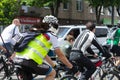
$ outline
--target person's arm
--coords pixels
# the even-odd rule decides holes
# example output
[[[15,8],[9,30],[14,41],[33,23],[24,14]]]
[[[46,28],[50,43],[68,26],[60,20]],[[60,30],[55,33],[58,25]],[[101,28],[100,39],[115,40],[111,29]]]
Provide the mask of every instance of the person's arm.
[[[91,48],[92,47],[88,47],[87,50],[87,52],[91,54],[95,57],[99,56],[95,53],[94,52]]]
[[[97,47],[97,50],[98,48],[100,52],[104,53],[104,51],[102,47],[95,38],[92,40],[92,44],[96,47]]]
[[[93,45],[97,47],[102,54],[102,56],[106,57],[107,58],[111,57],[111,55],[108,51],[106,52],[104,48],[98,43],[96,39],[93,39],[92,44],[93,42]]]
[[[61,62],[63,62],[67,67],[71,69],[73,66],[69,61],[62,51],[61,52],[60,48],[57,48],[54,50]]]
[[[88,47],[87,50],[87,52],[93,55],[95,54],[93,50],[92,51],[91,47]]]
[[[57,37],[53,35],[51,35],[50,40],[54,49],[55,54],[58,56],[59,60],[69,68],[71,68],[69,69],[73,68],[73,66],[69,61],[62,51],[61,51],[59,47],[59,43]]]
[[[2,46],[0,46],[0,49],[4,51],[5,52],[7,52],[5,48]]]
[[[16,54],[15,51],[10,57],[9,59],[13,60],[15,58]]]
[[[53,67],[57,66],[55,64],[47,54],[45,57],[45,60]]]

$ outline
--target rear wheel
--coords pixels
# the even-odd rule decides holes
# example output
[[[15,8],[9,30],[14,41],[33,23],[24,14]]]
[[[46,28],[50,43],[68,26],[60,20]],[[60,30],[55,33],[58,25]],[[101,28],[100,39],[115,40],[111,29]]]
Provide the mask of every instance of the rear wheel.
[[[14,72],[14,64],[10,63],[11,64],[7,63],[0,63],[0,80],[12,80],[12,77],[11,76]]]
[[[71,75],[67,75],[63,77],[59,80],[77,80],[77,78]]]
[[[108,73],[104,73],[101,78],[101,80],[120,80],[120,77],[118,73],[114,71],[112,71]]]

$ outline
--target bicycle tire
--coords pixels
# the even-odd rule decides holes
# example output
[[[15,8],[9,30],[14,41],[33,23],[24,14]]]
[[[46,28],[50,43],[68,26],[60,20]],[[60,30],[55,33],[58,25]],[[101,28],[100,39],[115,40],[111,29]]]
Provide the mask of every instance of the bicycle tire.
[[[111,72],[105,73],[103,74],[100,80],[114,80],[112,79],[119,80],[120,78],[120,77],[117,72],[113,71],[109,71]]]
[[[77,78],[71,75],[65,75],[67,76],[63,76],[60,80],[77,80]]]
[[[3,65],[2,66],[0,69],[0,75],[1,73],[0,78],[0,80],[5,80],[5,79],[9,80],[13,80],[12,79],[11,75],[14,73],[13,68],[14,70],[14,66],[11,64],[6,64],[6,63]],[[1,64],[2,64],[2,63],[1,62]]]

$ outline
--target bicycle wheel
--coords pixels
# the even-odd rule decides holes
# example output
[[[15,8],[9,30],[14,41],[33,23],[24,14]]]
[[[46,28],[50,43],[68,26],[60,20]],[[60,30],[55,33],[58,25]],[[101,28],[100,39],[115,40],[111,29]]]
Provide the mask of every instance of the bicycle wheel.
[[[9,80],[13,80],[12,79],[11,75],[14,73],[14,65],[12,64],[8,64],[5,62],[1,63],[0,62],[1,67],[0,65],[0,80],[5,80],[5,79]]]
[[[112,71],[108,73],[104,73],[101,78],[100,80],[119,80],[120,78],[120,77],[117,72],[113,71]]]
[[[63,77],[59,80],[77,80],[77,78],[71,75],[67,75]]]

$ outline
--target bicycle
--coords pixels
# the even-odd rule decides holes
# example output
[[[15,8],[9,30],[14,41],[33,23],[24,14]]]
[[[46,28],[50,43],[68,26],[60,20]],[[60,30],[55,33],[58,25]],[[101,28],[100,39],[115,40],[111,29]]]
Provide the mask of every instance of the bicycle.
[[[116,79],[114,80],[119,80],[120,78],[119,74],[120,72],[117,66],[115,65],[116,61],[116,55],[112,53],[110,54],[112,54],[112,58],[108,61],[109,65],[106,69],[106,72],[101,76],[101,80],[107,80],[105,79],[110,80]],[[109,51],[110,53],[110,49],[108,49]]]
[[[101,56],[99,56],[99,60],[98,60],[96,64],[95,62],[95,64],[97,68],[96,70],[91,77],[90,80],[100,80],[98,79],[103,80],[110,80],[114,78],[115,77],[117,77],[115,78],[119,80],[120,79],[119,75],[114,72],[115,66],[113,62],[111,60],[112,58],[106,60],[106,59]],[[75,73],[74,73],[67,75],[67,74],[60,79],[63,80],[81,80],[80,77],[81,79],[83,75],[81,74],[80,73],[78,78],[77,76],[76,78]],[[105,79],[107,74],[108,76],[110,73],[112,76],[106,78],[108,79]],[[86,72],[85,71],[85,69],[83,72],[79,71],[82,73]]]
[[[100,61],[97,61],[97,63],[95,63],[97,67],[96,71],[93,74],[90,78],[90,80],[112,80],[113,78],[115,78],[115,80],[119,80],[120,79],[120,76],[118,75],[118,73],[116,73],[115,71],[110,70],[112,68],[112,66],[110,67],[110,65],[109,64],[111,64],[109,61],[106,62],[106,61],[102,60],[102,63],[101,60]],[[80,78],[83,77],[83,74],[82,73],[85,73],[83,72],[78,75],[76,78],[75,73],[71,73],[71,74],[66,74],[60,80],[82,80]],[[113,67],[114,67],[114,66]],[[79,76],[79,77],[78,76]],[[108,77],[109,76],[109,77]]]
[[[119,80],[120,78],[119,74],[120,72],[116,66],[115,65],[113,59],[112,59],[108,61],[108,65],[109,63],[110,65],[106,67],[106,72],[102,73],[104,74],[102,75],[100,80]]]
[[[4,74],[0,77],[0,80],[6,80],[4,79],[11,80],[12,80],[12,77],[11,76],[14,72],[14,66],[13,61],[12,63],[9,59],[5,58],[7,57],[5,56],[3,51],[0,52],[1,53],[0,56],[0,73]]]
[[[94,62],[97,68],[93,75],[91,77],[92,80],[97,80],[95,79],[96,77],[97,76],[99,75],[100,78],[102,75],[103,74],[100,74],[105,70],[102,68],[106,67],[102,65],[104,63],[104,59],[102,60],[98,59],[100,60],[98,60]],[[63,80],[79,80],[79,78],[81,78],[86,70],[87,69],[83,68],[85,70],[79,71],[80,73],[77,77],[76,75],[75,77],[76,73],[71,73],[67,75],[67,74],[60,79]],[[77,63],[73,63],[75,64]],[[78,65],[76,65],[76,66],[77,66]],[[101,71],[102,71],[102,72],[101,72]]]
[[[19,63],[20,62],[14,62],[10,60],[5,56],[3,51],[0,52],[1,53],[0,56],[0,73],[3,75],[0,76],[0,80],[12,80],[13,78],[12,77],[14,73],[17,78],[17,80],[29,80],[27,79],[28,77],[24,71],[23,70],[23,69]],[[36,73],[33,77],[33,78],[37,77]]]

